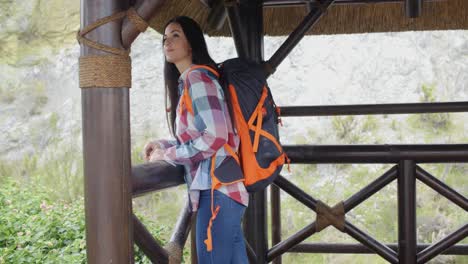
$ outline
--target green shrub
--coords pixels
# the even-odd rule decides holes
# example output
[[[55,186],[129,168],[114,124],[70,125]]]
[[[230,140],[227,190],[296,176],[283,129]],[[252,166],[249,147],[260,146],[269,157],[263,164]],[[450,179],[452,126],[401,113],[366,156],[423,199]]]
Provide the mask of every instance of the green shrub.
[[[17,183],[7,179],[0,190],[0,263],[85,263],[85,234],[83,212],[83,203],[82,198],[71,203],[67,203],[60,201],[51,201],[39,185],[32,189],[32,186],[22,187]]]
[[[336,136],[337,143],[344,144],[376,144],[380,139],[378,134],[379,126],[379,119],[374,116],[337,116],[332,118],[332,130]]]
[[[17,182],[4,178],[0,190],[0,263],[12,263],[16,264],[27,263],[86,263],[85,227],[84,214],[84,202],[82,198],[69,202],[58,200],[50,200],[49,196],[40,185],[32,185],[22,186]],[[158,227],[152,222],[140,217],[147,227],[158,240],[163,227]],[[151,263],[140,250],[135,247],[135,263]]]
[[[423,114],[417,115],[417,119],[412,122],[416,128],[425,129],[426,131],[430,131],[436,134],[440,134],[444,133],[448,134],[449,130],[454,126],[450,113],[432,113],[430,114]],[[421,90],[423,95],[420,97],[420,101],[426,103],[433,103],[441,100],[435,96],[436,90],[436,85],[422,85]]]

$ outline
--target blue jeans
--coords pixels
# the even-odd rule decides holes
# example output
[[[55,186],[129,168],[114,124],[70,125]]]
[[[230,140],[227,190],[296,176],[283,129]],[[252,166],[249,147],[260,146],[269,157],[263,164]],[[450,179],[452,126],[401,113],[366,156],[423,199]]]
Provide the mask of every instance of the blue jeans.
[[[214,209],[218,204],[221,208],[212,224],[211,234],[212,232],[213,247],[212,251],[208,252],[204,241],[207,237],[207,227],[212,214],[211,211],[211,190],[205,190],[200,192],[200,196],[199,207],[197,215],[196,232],[196,236],[198,263],[203,264],[243,264],[248,263],[243,233],[241,226],[241,221],[245,211],[245,206],[233,200],[224,194],[218,191],[214,190]]]

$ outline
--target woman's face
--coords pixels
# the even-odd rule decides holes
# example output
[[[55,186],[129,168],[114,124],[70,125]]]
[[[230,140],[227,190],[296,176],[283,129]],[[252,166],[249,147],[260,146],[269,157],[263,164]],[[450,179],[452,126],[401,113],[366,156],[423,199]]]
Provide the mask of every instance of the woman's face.
[[[177,64],[181,63],[190,65],[192,62],[192,54],[190,45],[179,23],[170,23],[166,28],[163,38],[164,48],[164,54],[168,62],[172,63]]]

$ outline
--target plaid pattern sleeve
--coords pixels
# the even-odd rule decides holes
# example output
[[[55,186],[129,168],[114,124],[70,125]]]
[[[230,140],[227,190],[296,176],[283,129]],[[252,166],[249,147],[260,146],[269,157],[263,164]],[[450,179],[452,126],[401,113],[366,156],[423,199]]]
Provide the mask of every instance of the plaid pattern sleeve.
[[[190,131],[190,127],[187,127],[187,131],[178,135],[181,143],[173,146],[166,149],[164,159],[169,160],[177,164],[193,165],[214,155],[227,142],[228,136],[228,131],[227,122],[223,107],[224,99],[220,85],[216,82],[205,72],[196,70],[189,73],[186,79],[193,107],[195,124],[196,128],[196,132]],[[180,122],[187,123],[187,118],[181,118]]]

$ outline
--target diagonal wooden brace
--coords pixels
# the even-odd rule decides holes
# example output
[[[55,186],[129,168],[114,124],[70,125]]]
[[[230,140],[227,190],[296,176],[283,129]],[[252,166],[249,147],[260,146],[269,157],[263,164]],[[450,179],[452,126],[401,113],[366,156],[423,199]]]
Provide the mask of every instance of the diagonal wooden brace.
[[[319,232],[324,229],[330,225],[332,225],[340,231],[344,232],[345,220],[344,206],[342,201],[338,203],[332,208],[326,204],[318,200],[317,203],[317,207],[316,214],[317,212],[316,227],[316,232]]]

